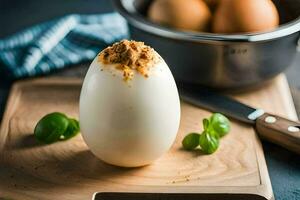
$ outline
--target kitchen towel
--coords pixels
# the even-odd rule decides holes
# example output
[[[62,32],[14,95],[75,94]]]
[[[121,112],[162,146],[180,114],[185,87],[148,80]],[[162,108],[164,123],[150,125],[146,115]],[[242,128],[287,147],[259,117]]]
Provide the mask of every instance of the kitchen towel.
[[[127,37],[128,33],[127,29],[127,25],[124,19],[117,13],[109,13],[107,14],[83,15],[70,15],[34,26],[27,29],[10,37],[0,40],[0,73],[4,73],[9,77],[13,79],[17,79],[25,77],[30,77],[48,73],[55,70],[93,59],[101,49],[114,42]]]

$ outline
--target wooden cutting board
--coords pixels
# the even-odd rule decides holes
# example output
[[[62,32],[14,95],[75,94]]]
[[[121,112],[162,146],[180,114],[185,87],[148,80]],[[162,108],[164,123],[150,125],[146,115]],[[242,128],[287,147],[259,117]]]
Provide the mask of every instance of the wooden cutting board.
[[[80,135],[70,140],[49,145],[39,145],[33,137],[33,130],[37,121],[45,114],[56,111],[64,112],[71,116],[78,117],[78,101],[82,81],[77,79],[46,78],[17,82],[12,88],[2,123],[0,135],[0,199],[18,199],[22,200],[33,199],[46,199],[75,200],[92,199],[94,193],[98,191],[95,199],[184,199],[249,199],[254,200],[273,199],[273,194],[261,144],[253,128],[233,120],[231,133],[221,140],[220,150],[211,155],[203,155],[200,151],[188,152],[181,149],[182,138],[189,132],[202,130],[201,120],[205,117],[210,117],[209,112],[182,102],[182,115],[180,128],[177,139],[171,150],[151,165],[140,168],[125,169],[108,165],[96,158],[88,149]],[[269,84],[257,90],[234,96],[243,102],[292,119],[297,119],[287,82],[284,76],[279,76]]]

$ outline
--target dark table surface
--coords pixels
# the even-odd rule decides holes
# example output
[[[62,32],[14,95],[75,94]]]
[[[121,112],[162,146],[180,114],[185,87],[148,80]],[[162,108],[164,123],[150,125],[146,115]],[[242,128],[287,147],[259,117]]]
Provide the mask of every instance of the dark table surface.
[[[0,0],[0,40],[31,25],[71,13],[100,13],[111,12],[113,9],[110,0],[67,0],[63,1],[59,0],[28,0],[24,1],[20,0]],[[300,200],[300,161],[299,156],[267,142],[263,142],[264,149],[268,167],[275,196],[277,200]],[[300,63],[300,56],[297,56],[291,66],[286,72],[292,91],[298,114],[300,114],[300,93],[298,89],[300,89],[300,68],[297,63]],[[12,82],[6,80],[4,76],[0,72],[0,121],[4,110],[7,96]],[[71,76],[82,77],[88,67],[88,63],[66,69],[54,74],[61,76]]]

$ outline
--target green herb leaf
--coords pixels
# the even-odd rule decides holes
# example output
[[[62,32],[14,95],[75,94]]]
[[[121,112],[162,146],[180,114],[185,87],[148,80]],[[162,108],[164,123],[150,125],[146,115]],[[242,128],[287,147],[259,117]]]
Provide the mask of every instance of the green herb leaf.
[[[69,119],[69,124],[66,130],[63,134],[60,139],[62,140],[66,140],[71,138],[75,136],[79,133],[80,129],[79,122],[75,119],[73,119],[69,118],[68,121]]]
[[[198,145],[199,147],[199,142],[200,134],[196,133],[191,133],[187,135],[186,135],[182,142],[182,145],[184,149],[188,150],[192,150],[196,148]]]
[[[43,143],[49,144],[60,140],[66,140],[73,137],[78,134],[80,130],[79,126],[79,122],[75,119],[68,118],[65,114],[57,112],[56,112],[45,115],[39,122],[38,122],[34,130],[34,135],[37,139],[39,141]]]
[[[227,134],[230,130],[230,123],[228,119],[223,115],[219,113],[214,113],[210,118],[210,126],[213,130],[212,131],[216,133],[221,137],[222,137]]]
[[[34,135],[38,141],[48,144],[58,141],[67,129],[69,124],[69,122],[68,118],[64,114],[56,112],[45,115],[39,122],[38,122],[34,130]]]
[[[204,130],[201,135],[197,133],[191,133],[186,136],[185,137],[182,142],[184,149],[188,150],[192,150],[199,146],[199,144],[203,152],[207,154],[211,154],[213,153],[218,149],[220,141],[220,138],[229,133],[230,129],[230,123],[228,119],[223,115],[219,113],[215,113],[208,119],[204,118],[202,122],[203,124],[203,128]]]
[[[204,118],[203,121],[203,126],[204,130],[208,130],[209,129],[210,121],[208,119]]]
[[[202,131],[204,132],[200,135],[199,143],[201,148],[203,152],[207,154],[211,154],[215,152],[218,149],[219,145],[219,139],[213,135],[206,131]]]

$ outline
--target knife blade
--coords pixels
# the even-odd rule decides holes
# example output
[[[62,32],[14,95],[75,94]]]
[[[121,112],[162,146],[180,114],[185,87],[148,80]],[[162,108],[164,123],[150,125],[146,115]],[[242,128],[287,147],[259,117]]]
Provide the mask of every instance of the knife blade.
[[[199,107],[205,108],[213,112],[218,112],[224,114],[240,121],[254,125],[257,118],[264,114],[264,111],[261,109],[256,109],[241,103],[233,99],[226,96],[220,94],[204,87],[199,86],[195,87],[191,86],[187,86],[183,84],[178,87],[180,95],[183,100]]]
[[[300,154],[300,123],[283,118],[273,114],[266,113],[261,109],[253,108],[229,97],[222,95],[217,92],[207,88],[199,86],[192,85],[181,83],[177,83],[177,85],[181,99],[186,102],[194,105],[200,107],[204,108],[213,112],[218,112],[237,120],[250,124],[256,128],[257,132],[262,138],[286,148],[290,150]]]

